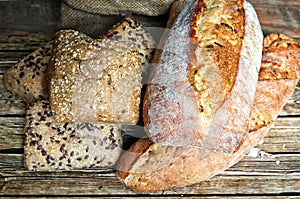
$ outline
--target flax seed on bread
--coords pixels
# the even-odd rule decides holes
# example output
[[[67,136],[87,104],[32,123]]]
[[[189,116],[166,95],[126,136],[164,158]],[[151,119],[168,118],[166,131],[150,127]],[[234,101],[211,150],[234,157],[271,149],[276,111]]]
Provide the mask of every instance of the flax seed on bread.
[[[139,54],[135,47],[128,43],[110,39],[104,39],[94,40],[76,31],[70,30],[62,30],[56,34],[54,60],[50,88],[50,105],[54,116],[58,121],[63,122],[77,121],[84,122],[100,122],[111,123],[134,124],[137,122],[139,115],[139,110],[141,83],[141,66]]]
[[[48,98],[48,94],[47,90],[43,89],[42,84],[43,80],[51,55],[53,45],[53,41],[50,41],[44,46],[36,50],[22,59],[18,62],[12,67],[7,70],[4,75],[4,83],[7,89],[21,96],[24,101],[28,104],[38,100],[46,99]]]
[[[66,170],[90,168],[111,167],[116,163],[122,150],[122,139],[120,130],[117,125],[109,124],[75,123],[57,123],[53,118],[48,101],[38,101],[28,107],[25,125],[26,138],[25,139],[25,167],[30,170],[53,170],[62,169]]]

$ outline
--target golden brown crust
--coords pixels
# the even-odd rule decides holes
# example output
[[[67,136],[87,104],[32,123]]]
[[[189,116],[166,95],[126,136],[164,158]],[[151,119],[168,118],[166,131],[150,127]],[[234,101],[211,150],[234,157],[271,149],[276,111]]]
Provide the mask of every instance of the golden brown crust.
[[[245,139],[249,126],[250,113],[253,102],[261,59],[262,41],[262,32],[254,9],[249,3],[241,0],[223,1],[200,1],[185,1],[176,19],[171,24],[170,31],[166,31],[160,45],[162,49],[156,51],[155,60],[157,64],[153,69],[147,89],[144,101],[144,120],[147,133],[153,142],[168,146],[199,146],[217,150],[227,153],[233,153],[241,142]]]
[[[272,34],[265,37],[264,44],[263,55],[259,77],[259,83],[256,90],[260,90],[259,95],[256,94],[254,103],[253,112],[251,116],[250,131],[257,130],[263,126],[267,126],[271,124],[275,121],[275,117],[280,110],[282,106],[281,102],[286,101],[287,96],[290,96],[299,78],[300,64],[299,58],[300,54],[300,44],[286,35],[282,34]]]
[[[130,171],[135,161],[136,160],[148,149],[149,149],[153,142],[148,139],[143,138],[145,139],[140,139],[139,142],[135,142],[120,158],[118,162],[128,162],[128,164],[118,164],[116,169],[117,171],[117,176],[120,181],[121,181],[126,178],[129,174],[127,171]],[[140,144],[140,142],[142,142],[142,148]]]
[[[118,178],[128,187],[138,192],[154,192],[167,189],[176,186],[183,186],[193,184],[207,179],[226,169],[237,162],[266,135],[269,129],[274,122],[282,107],[287,101],[291,95],[298,81],[299,75],[296,79],[275,79],[260,80],[257,87],[254,106],[252,110],[252,121],[250,125],[251,130],[245,142],[243,142],[235,153],[231,154],[226,154],[215,151],[202,148],[192,147],[172,147],[160,146],[157,144],[147,145],[148,141],[144,139],[135,143],[135,150],[130,149],[131,153],[141,151],[145,151],[141,156],[139,153],[139,158],[134,160],[134,162],[129,162],[124,159],[117,164],[122,165],[130,164],[130,171],[117,171]],[[265,42],[264,54],[263,59],[269,56],[275,60],[280,59],[291,52],[290,49],[277,47],[281,54],[276,54],[276,49],[270,49],[275,53],[269,54],[268,46]],[[294,42],[299,48],[292,50],[294,55],[288,63],[285,67],[294,69],[293,73],[298,74],[300,69],[300,64],[297,59],[300,55],[299,44]],[[165,165],[161,164],[159,168],[152,165],[161,160],[160,155],[166,150],[173,150],[172,155],[164,156]],[[272,40],[274,35],[266,36],[266,41]],[[120,176],[121,172],[127,172],[126,177]],[[150,151],[156,155],[153,156],[147,155]],[[284,34],[279,37],[287,37]]]
[[[240,53],[242,45],[242,40],[245,35],[245,14],[243,6],[244,0],[224,1],[216,1],[212,4],[202,0],[203,1],[198,1],[191,20],[191,38],[199,45],[203,45],[206,53],[213,58],[214,62],[217,66],[222,79],[224,90],[225,88],[227,96],[234,84],[238,68]],[[201,66],[197,65],[197,55],[195,54],[191,55],[195,61],[191,60],[190,73],[190,80],[192,85],[197,85],[197,80],[195,80],[195,76],[199,76]],[[196,86],[195,89],[201,95],[201,90],[199,91]],[[218,16],[222,16],[223,17],[218,20]],[[207,19],[207,15],[211,18],[213,19]],[[196,52],[192,48],[191,52]]]
[[[259,75],[259,80],[265,80],[286,79],[292,79],[294,80],[299,78],[299,66],[300,62],[299,51],[299,43],[296,41],[283,34],[270,34],[265,40],[264,45],[265,47],[263,52],[264,56],[262,62],[261,69]]]

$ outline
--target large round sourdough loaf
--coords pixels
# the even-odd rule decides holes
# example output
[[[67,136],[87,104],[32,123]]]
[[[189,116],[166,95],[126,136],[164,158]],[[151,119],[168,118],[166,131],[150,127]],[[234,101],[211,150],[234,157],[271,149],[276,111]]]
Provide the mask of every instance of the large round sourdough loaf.
[[[157,64],[153,67],[144,102],[144,119],[146,131],[150,138],[156,143],[169,146],[199,146],[227,153],[233,153],[245,139],[249,130],[250,114],[256,87],[261,58],[263,34],[255,10],[248,2],[242,0],[212,1],[205,1],[201,0],[195,1],[187,0],[182,2],[178,16],[170,24],[170,30],[165,33],[160,44],[161,49],[157,50],[153,62]]]

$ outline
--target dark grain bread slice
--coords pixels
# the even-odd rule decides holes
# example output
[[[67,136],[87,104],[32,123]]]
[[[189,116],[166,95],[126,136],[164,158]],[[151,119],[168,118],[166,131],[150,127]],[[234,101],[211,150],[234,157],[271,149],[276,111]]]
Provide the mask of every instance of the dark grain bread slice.
[[[299,79],[300,65],[299,59],[300,53],[300,44],[285,35],[279,34],[273,34],[266,37],[264,45],[263,56],[261,64],[260,77],[258,82],[251,114],[250,132],[246,132],[248,136],[245,141],[241,144],[237,151],[231,154],[225,154],[215,150],[211,150],[201,147],[181,147],[163,146],[154,143],[147,139],[141,139],[131,146],[128,151],[123,154],[118,162],[117,169],[117,178],[128,187],[138,192],[154,192],[171,188],[177,186],[183,186],[197,183],[212,177],[236,163],[248,153],[251,148],[258,144],[268,131],[273,124],[281,109],[291,96]],[[278,70],[279,67],[281,71],[290,71],[289,75],[281,77],[273,76],[274,72]]]
[[[24,101],[29,104],[37,100],[46,99],[48,98],[48,92],[42,88],[42,83],[50,58],[53,45],[53,41],[50,41],[44,46],[36,50],[32,53],[28,55],[21,60],[12,67],[5,72],[4,77],[4,83],[7,89],[21,96]]]
[[[87,168],[112,167],[117,161],[122,150],[122,139],[120,130],[117,125],[107,124],[75,123],[57,123],[53,118],[48,101],[39,101],[30,105],[27,111],[25,130],[26,134],[25,143],[25,168],[31,170],[53,170],[62,169],[66,170]]]
[[[187,1],[183,2],[178,15],[172,24],[171,31],[162,39],[162,49],[158,50],[154,59],[157,65],[152,72],[144,101],[144,120],[147,133],[155,143],[171,146],[187,146],[194,145],[218,150],[227,153],[233,153],[244,140],[249,129],[250,116],[258,75],[261,58],[262,44],[262,32],[254,9],[248,2],[241,0],[219,1]]]
[[[50,94],[50,104],[54,117],[60,122],[72,122],[70,121],[130,124],[135,124],[139,117],[139,108],[141,88],[141,64],[138,52],[130,43],[120,42],[118,40],[104,39],[94,40],[76,31],[68,30],[62,30],[56,34],[54,54],[53,71],[51,75]]]

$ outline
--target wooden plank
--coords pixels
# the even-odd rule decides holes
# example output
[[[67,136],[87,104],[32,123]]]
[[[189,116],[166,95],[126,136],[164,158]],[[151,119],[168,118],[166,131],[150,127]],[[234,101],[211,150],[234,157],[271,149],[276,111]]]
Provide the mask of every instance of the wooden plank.
[[[254,157],[246,156],[239,162],[219,175],[224,176],[248,176],[252,175],[259,176],[281,176],[288,175],[286,176],[300,175],[300,154],[270,154],[270,157]],[[23,163],[23,154],[0,154],[0,176],[5,177],[13,177],[11,176],[25,177],[78,177],[82,178],[98,176],[108,176],[113,177],[115,176],[113,168],[103,169],[93,169],[85,170],[65,171],[41,172],[34,172],[25,170]]]
[[[263,151],[277,153],[295,153],[300,152],[300,146],[299,142],[300,138],[300,132],[299,130],[289,129],[279,129],[273,128],[263,140],[263,144],[259,144],[257,147],[263,150]]]
[[[0,29],[5,33],[9,33],[18,31],[21,32],[39,33],[48,34],[53,34],[57,29],[58,22],[60,17],[60,6],[61,0],[42,0],[44,1],[36,0],[13,0],[15,1],[7,0],[0,0]]]
[[[3,75],[0,74],[0,116],[9,115],[25,115],[25,109],[26,105],[24,101],[16,94],[12,93],[13,92],[8,91],[3,83]]]
[[[15,34],[5,35],[0,34],[0,51],[4,52],[7,51],[14,51],[18,52],[23,51],[32,51],[44,45],[50,40],[51,40],[54,35],[48,36],[49,35],[33,34],[27,34],[23,33],[25,34],[18,34],[20,35]]]
[[[24,117],[0,117],[0,150],[3,150],[15,148],[24,148],[24,141],[25,135],[23,131],[24,127]]]
[[[217,176],[207,181],[202,182],[196,185],[184,187],[176,188],[169,190],[164,192],[164,194],[238,194],[262,194],[269,193],[267,194],[278,193],[276,194],[283,193],[293,192],[300,193],[300,185],[299,181],[300,179],[300,175],[296,176],[250,176]]]
[[[281,115],[286,115],[284,116],[293,115],[300,115],[300,89],[299,84],[300,86],[299,82],[297,86],[295,89],[293,94],[290,99],[287,103],[283,108],[280,114]]]
[[[223,195],[223,194],[211,196],[212,195],[204,195],[198,194],[194,195],[188,194],[183,194],[172,196],[160,196],[156,195],[140,194],[136,194],[138,195],[130,196],[135,199],[147,198],[166,199],[164,198],[173,199],[183,198],[196,199],[202,198],[207,199],[257,199],[295,199],[300,198],[300,196],[291,196],[291,194],[286,194],[288,195],[281,194],[281,196],[277,196],[276,194],[270,194],[263,196],[260,194],[256,195],[244,196],[240,195],[233,196],[235,195]],[[119,199],[120,198],[128,198],[128,196],[126,195],[122,195],[114,196],[116,195],[111,195],[109,196],[101,196],[101,198]],[[25,196],[27,197],[21,196],[14,196],[14,198],[30,199],[34,198],[35,199],[37,197],[35,196]],[[89,194],[88,196],[76,196],[76,198],[93,199],[98,196],[92,196],[92,198]],[[64,199],[67,197],[61,196],[55,196],[56,199]],[[37,196],[39,197],[37,198],[53,198],[51,197]]]
[[[115,177],[95,176],[91,178],[62,177],[64,178],[56,177],[8,177],[0,178],[0,194],[5,195],[66,195],[109,195],[111,194],[116,196],[125,194],[128,196],[136,194],[123,186]],[[209,180],[190,186],[175,188],[165,191],[156,193],[151,195],[161,195],[166,196],[171,195],[190,194],[199,194],[203,195],[208,194],[212,195],[217,194],[262,194],[266,193],[270,194],[289,193],[300,193],[300,175],[289,176],[284,175],[280,176],[216,176]]]
[[[265,1],[257,0],[249,0],[253,5],[256,10],[259,19],[262,27],[265,34],[275,33],[284,33],[292,37],[300,38],[300,20],[299,22],[300,14],[300,1],[296,0],[285,1],[279,0],[263,0]]]

